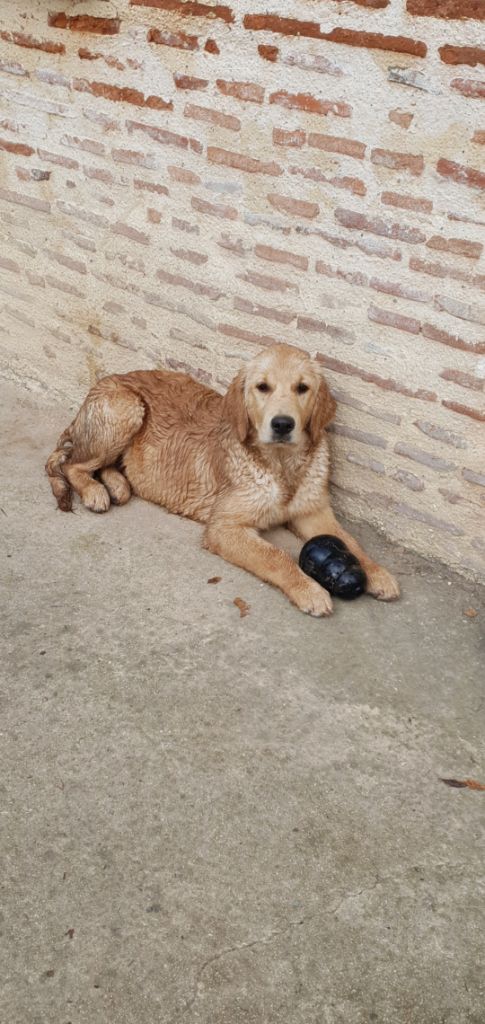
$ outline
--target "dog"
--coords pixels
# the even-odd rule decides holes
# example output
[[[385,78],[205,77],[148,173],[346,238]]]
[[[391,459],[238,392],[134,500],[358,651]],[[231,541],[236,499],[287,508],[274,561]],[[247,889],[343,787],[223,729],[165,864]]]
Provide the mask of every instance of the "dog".
[[[224,396],[182,373],[166,371],[140,371],[104,377],[92,387],[73,422],[63,433],[45,468],[60,510],[71,511],[73,490],[79,495],[85,507],[96,513],[107,512],[111,504],[125,504],[133,494],[204,524],[203,547],[279,588],[301,611],[317,617],[329,615],[333,606],[328,592],[302,572],[292,557],[260,536],[260,532],[284,524],[304,541],[318,534],[333,534],[345,542],[367,573],[367,592],[381,600],[398,598],[399,586],[391,574],[369,557],[334,517],[329,498],[329,448],[325,430],[337,408],[318,364],[305,353],[289,345],[279,344],[264,349],[237,374]]]

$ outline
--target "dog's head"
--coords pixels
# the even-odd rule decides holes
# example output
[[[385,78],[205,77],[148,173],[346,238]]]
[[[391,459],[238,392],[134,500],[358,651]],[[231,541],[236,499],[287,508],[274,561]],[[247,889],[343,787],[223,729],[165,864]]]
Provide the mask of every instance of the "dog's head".
[[[224,400],[224,415],[236,431],[240,440],[245,441],[251,431],[260,445],[297,445],[309,438],[314,445],[321,439],[325,428],[335,414],[336,405],[317,363],[306,353],[294,347],[281,344],[265,349],[249,362],[230,385]]]

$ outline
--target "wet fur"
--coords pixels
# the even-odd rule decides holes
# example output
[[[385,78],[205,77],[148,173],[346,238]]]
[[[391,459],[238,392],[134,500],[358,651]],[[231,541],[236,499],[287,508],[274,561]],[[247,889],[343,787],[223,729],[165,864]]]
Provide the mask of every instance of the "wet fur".
[[[203,546],[280,588],[300,610],[319,616],[331,613],[331,599],[326,591],[302,573],[292,558],[261,537],[258,531],[285,524],[303,540],[322,532],[340,536],[360,560],[368,575],[368,591],[382,600],[398,597],[397,583],[389,573],[372,560],[340,525],[331,511],[328,489],[329,456],[325,429],[335,413],[335,403],[318,366],[306,354],[290,346],[280,345],[266,349],[238,373],[224,397],[184,374],[162,371],[140,371],[103,378],[92,388],[71,425],[63,433],[45,468],[59,509],[71,510],[73,490],[91,511],[106,512],[112,503],[125,504],[132,493],[205,524]],[[292,444],[268,443],[272,415],[290,414],[295,422]],[[262,395],[258,385],[262,377],[268,382],[268,394]],[[298,393],[298,383],[304,379],[309,388],[303,396]]]

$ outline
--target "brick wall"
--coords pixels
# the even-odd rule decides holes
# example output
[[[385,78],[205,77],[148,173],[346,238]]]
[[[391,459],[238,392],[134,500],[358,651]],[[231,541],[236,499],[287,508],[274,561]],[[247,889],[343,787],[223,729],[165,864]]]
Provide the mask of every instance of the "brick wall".
[[[484,195],[485,0],[264,0],[206,0],[97,0],[65,3],[10,0],[0,8],[0,206],[2,245],[0,252],[0,355],[6,374],[76,400],[99,374],[131,368],[161,366],[188,369],[216,387],[224,386],[242,360],[275,338],[294,342],[319,356],[340,404],[333,432],[335,496],[343,510],[381,526],[393,537],[470,574],[485,577],[485,324]]]

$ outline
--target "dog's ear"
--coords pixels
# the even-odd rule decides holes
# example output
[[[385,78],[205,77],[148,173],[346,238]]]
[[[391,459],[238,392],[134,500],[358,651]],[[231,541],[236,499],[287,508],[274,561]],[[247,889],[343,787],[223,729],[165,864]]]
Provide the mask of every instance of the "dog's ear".
[[[327,384],[322,376],[317,393],[309,424],[309,430],[311,441],[315,444],[321,440],[325,428],[335,415],[336,409],[336,402],[331,394]]]
[[[223,419],[233,428],[242,444],[246,439],[249,432],[249,419],[245,397],[245,373],[242,369],[231,383],[224,397],[222,413]]]

